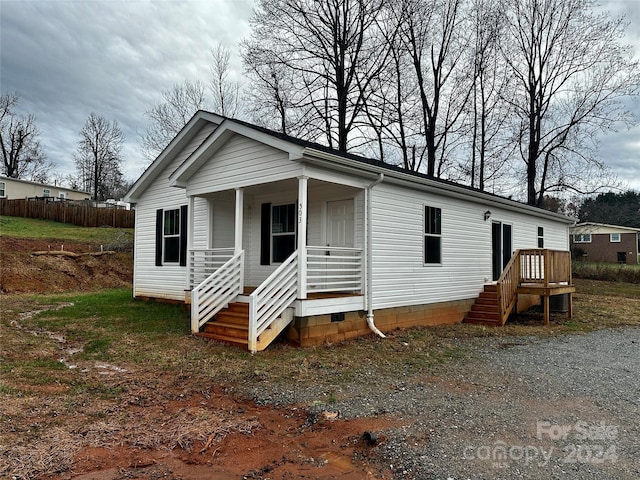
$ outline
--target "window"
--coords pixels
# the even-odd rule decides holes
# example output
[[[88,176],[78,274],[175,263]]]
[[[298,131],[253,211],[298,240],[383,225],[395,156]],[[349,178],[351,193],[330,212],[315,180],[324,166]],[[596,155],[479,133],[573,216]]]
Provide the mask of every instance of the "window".
[[[6,186],[5,182],[0,182],[0,197],[5,197],[6,191]]]
[[[179,209],[173,209],[164,211],[163,234],[163,244],[164,257],[163,259],[165,263],[174,263],[179,261],[180,239],[180,213]]]
[[[544,248],[544,231],[543,227],[537,227],[537,244],[538,248]]]
[[[285,205],[276,205],[272,207],[271,216],[271,258],[273,263],[280,263],[287,259],[296,249],[296,204],[287,204]]]
[[[181,206],[180,208],[164,210],[160,209],[156,211],[156,249],[155,262],[156,266],[161,266],[165,264],[174,264],[179,263],[180,266],[186,266],[187,248],[187,206]]]
[[[50,197],[50,190],[48,189],[44,189],[43,192],[43,197]]]
[[[66,197],[66,193],[64,192],[59,192],[58,198],[59,197],[61,199],[65,199]]]
[[[424,223],[424,264],[441,264],[441,208],[425,206]]]
[[[574,234],[573,237],[574,243],[591,243],[591,234]]]
[[[620,233],[613,233],[611,234],[610,235],[610,242],[613,243],[617,243],[621,242]]]

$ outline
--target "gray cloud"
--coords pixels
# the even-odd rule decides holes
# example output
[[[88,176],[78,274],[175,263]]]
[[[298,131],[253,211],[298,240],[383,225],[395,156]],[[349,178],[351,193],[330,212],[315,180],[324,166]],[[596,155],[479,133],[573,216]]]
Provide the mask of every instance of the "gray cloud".
[[[73,157],[80,130],[90,112],[95,112],[119,123],[127,138],[124,150],[126,175],[136,178],[144,164],[137,137],[146,127],[145,112],[160,101],[162,91],[186,80],[209,80],[210,49],[217,41],[235,50],[239,40],[250,34],[249,19],[254,0],[118,1],[87,1],[83,2],[34,0],[29,2],[0,0],[0,76],[2,92],[17,91],[21,94],[22,111],[36,114],[42,135],[41,139],[48,158],[57,163],[62,174],[74,172]],[[640,190],[640,126],[630,130],[609,133],[601,139],[602,157],[614,172],[632,188]],[[635,46],[635,55],[640,58],[640,4],[633,0],[609,0],[604,6],[616,15],[625,14],[630,24],[626,40]],[[237,55],[232,63],[238,73],[243,69]],[[640,105],[636,102],[631,106],[640,117]]]
[[[90,112],[95,112],[119,123],[127,138],[124,149],[126,173],[132,178],[138,175],[143,161],[138,143],[138,133],[144,130],[146,123],[144,113],[160,101],[162,91],[183,80],[209,79],[210,49],[217,41],[235,49],[237,41],[249,33],[248,21],[252,6],[251,0],[242,1],[138,2],[1,1],[0,6],[0,45],[2,56],[0,75],[3,92],[18,91],[21,96],[21,111],[37,114],[42,142],[49,159],[57,163],[62,173],[74,172],[72,159],[79,132]]]

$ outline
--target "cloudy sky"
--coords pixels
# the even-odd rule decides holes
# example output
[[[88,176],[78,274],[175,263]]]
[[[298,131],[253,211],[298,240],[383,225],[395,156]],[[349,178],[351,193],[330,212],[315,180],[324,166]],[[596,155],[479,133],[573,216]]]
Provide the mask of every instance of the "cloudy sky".
[[[19,92],[21,112],[35,114],[47,158],[58,165],[57,172],[61,177],[74,172],[73,157],[80,131],[90,113],[94,112],[119,123],[126,137],[124,152],[124,169],[127,177],[135,180],[146,164],[139,145],[139,136],[146,128],[147,120],[144,113],[161,101],[161,92],[185,80],[209,80],[210,50],[218,42],[236,51],[238,41],[250,34],[249,23],[253,0],[145,1],[86,0],[82,1],[40,0],[18,1],[0,0],[0,85],[2,93]],[[618,176],[628,182],[628,186],[640,191],[640,127],[611,134],[602,139],[602,156]],[[630,25],[626,40],[635,45],[635,54],[640,58],[640,0],[607,0],[606,7],[615,14],[626,14]],[[640,118],[640,100],[631,105]],[[239,73],[242,68],[236,56],[234,67]]]

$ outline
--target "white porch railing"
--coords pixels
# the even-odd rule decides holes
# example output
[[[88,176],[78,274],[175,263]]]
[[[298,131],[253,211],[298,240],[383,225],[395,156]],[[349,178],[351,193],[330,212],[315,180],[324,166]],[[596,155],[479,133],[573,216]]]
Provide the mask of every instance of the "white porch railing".
[[[361,293],[363,289],[363,273],[362,248],[307,246],[307,292],[335,292],[344,291]]]
[[[201,327],[238,295],[242,292],[243,286],[243,273],[244,251],[242,251],[233,256],[193,289],[191,293],[191,329],[193,333],[197,333]]]
[[[252,292],[249,298],[249,318],[248,349],[252,352],[257,351],[257,338],[262,333],[293,303],[297,295],[297,270],[298,252],[295,251],[258,287]]]
[[[207,278],[230,259],[234,254],[234,248],[219,248],[215,249],[189,250],[189,257],[188,288],[192,289]]]

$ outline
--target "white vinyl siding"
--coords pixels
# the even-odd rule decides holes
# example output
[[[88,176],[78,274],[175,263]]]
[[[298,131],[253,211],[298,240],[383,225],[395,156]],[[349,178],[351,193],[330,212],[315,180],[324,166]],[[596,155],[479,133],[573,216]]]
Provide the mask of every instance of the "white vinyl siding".
[[[487,205],[402,187],[383,182],[372,190],[373,300],[375,309],[442,302],[473,298],[492,277],[491,222],[483,220]],[[490,205],[491,219],[512,225],[513,249],[537,248],[537,227],[544,226],[546,248],[568,250],[568,226],[559,222],[549,221]],[[442,209],[442,268],[425,269],[423,262],[423,246],[424,238],[423,221],[425,205]]]
[[[163,298],[177,300],[184,300],[184,289],[186,285],[186,267],[175,264],[164,265],[160,267],[155,265],[155,226],[157,209],[175,209],[189,203],[184,189],[169,186],[168,177],[204,140],[215,129],[213,123],[203,128],[187,145],[164,169],[150,186],[145,190],[136,207],[135,249],[134,266],[134,296]],[[195,202],[200,206],[201,202]]]
[[[287,153],[243,136],[235,135],[213,156],[214,161],[209,161],[189,180],[188,195],[198,195],[241,187],[271,182],[302,175],[302,167],[298,162],[290,160]]]
[[[273,193],[261,195],[245,195],[244,230],[244,239],[243,246],[246,252],[245,270],[245,284],[251,286],[259,286],[279,264],[260,265],[260,249],[261,205],[266,202],[275,205],[297,202],[297,181],[296,188],[292,185],[290,189],[274,188]],[[308,192],[307,244],[313,246],[322,246],[326,244],[326,201],[354,198],[355,246],[362,249],[364,238],[364,196],[362,190],[335,184],[314,184],[310,182]]]

